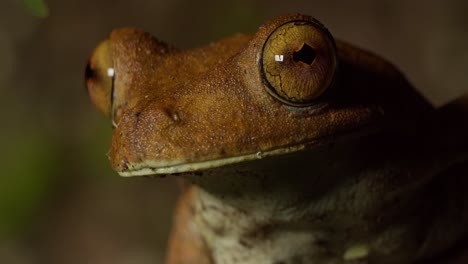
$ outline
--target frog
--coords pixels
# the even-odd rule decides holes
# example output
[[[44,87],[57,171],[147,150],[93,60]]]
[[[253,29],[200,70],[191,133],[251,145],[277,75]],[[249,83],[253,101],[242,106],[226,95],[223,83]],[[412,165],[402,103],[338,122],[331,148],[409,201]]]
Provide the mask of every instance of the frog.
[[[91,102],[111,120],[113,129],[108,156],[114,170],[123,177],[176,175],[182,181],[181,194],[176,210],[166,261],[170,264],[261,263],[275,264],[296,263],[439,263],[461,263],[468,258],[459,247],[468,232],[468,196],[464,191],[468,186],[468,145],[466,140],[468,95],[438,109],[429,103],[394,65],[377,55],[334,37],[320,21],[305,14],[289,14],[266,21],[254,34],[237,34],[197,48],[178,49],[139,29],[127,27],[113,30],[109,37],[98,45],[89,59],[85,72],[86,85]]]

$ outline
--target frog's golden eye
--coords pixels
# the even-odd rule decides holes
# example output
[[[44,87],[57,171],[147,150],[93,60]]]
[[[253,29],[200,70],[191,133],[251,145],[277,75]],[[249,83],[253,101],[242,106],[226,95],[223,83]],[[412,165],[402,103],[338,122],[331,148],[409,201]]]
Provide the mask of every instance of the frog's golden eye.
[[[107,41],[104,41],[95,49],[86,67],[85,74],[86,86],[91,100],[99,110],[108,116],[111,114],[113,94],[113,90],[114,72],[112,60]]]
[[[326,28],[317,21],[313,20],[311,21],[293,21],[283,24],[271,33],[264,45],[260,64],[263,76],[268,92],[277,99],[287,104],[295,106],[305,106],[310,105],[332,85],[337,64],[335,43],[331,35]]]

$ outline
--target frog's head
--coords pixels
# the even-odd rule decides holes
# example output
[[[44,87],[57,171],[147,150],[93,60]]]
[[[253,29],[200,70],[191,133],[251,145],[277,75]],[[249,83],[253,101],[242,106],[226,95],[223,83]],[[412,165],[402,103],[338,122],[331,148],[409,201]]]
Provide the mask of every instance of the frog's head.
[[[198,48],[187,50],[178,50],[137,29],[127,28],[116,30],[96,48],[86,68],[86,82],[91,99],[100,110],[111,117],[114,128],[109,155],[114,169],[124,176],[185,172],[230,164],[272,155],[280,155],[302,150],[349,136],[358,135],[381,129],[396,129],[416,118],[428,108],[398,71],[384,60],[341,41],[335,41],[327,29],[318,21],[308,16],[296,14],[277,18],[265,23],[254,35],[238,35]]]

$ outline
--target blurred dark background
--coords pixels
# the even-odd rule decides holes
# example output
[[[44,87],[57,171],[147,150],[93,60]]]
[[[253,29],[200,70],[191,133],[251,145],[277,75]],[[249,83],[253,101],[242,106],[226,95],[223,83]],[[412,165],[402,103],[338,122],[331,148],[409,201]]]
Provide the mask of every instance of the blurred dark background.
[[[0,263],[46,263],[131,264],[162,263],[174,205],[178,190],[174,179],[121,178],[111,170],[106,155],[111,130],[110,122],[98,113],[89,101],[84,87],[83,74],[87,59],[96,44],[107,36],[114,27],[135,26],[146,30],[163,40],[183,48],[201,45],[238,32],[252,32],[267,19],[285,13],[300,12],[312,15],[322,21],[337,38],[341,38],[382,55],[397,65],[426,97],[436,105],[440,105],[468,90],[468,0],[441,1],[369,0],[341,1],[334,0],[312,1],[308,0],[271,1],[159,0],[46,0],[49,10],[49,17],[38,18],[30,14],[18,0],[2,0],[0,4],[0,221]]]

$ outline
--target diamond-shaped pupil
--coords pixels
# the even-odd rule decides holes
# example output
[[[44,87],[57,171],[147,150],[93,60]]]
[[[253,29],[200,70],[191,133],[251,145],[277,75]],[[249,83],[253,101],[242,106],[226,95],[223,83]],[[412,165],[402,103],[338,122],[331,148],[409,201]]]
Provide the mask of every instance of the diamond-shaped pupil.
[[[315,49],[308,45],[304,43],[300,50],[293,53],[293,59],[295,62],[299,62],[299,61],[309,65],[313,62],[316,56],[316,52]]]

